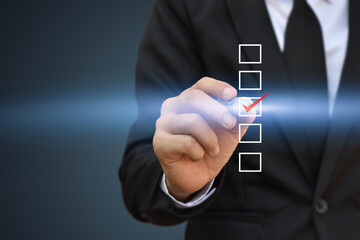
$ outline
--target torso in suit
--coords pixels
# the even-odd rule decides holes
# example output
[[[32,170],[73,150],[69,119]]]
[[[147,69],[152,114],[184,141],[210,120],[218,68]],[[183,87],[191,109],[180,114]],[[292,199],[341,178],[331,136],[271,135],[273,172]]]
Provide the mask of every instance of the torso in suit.
[[[360,30],[357,25],[360,19],[360,1],[350,0],[349,42],[339,90],[332,118],[327,127],[327,134],[320,159],[312,159],[310,152],[312,146],[307,143],[308,136],[294,107],[287,111],[269,111],[261,118],[263,139],[261,144],[243,144],[238,146],[231,159],[216,178],[214,184],[216,191],[210,198],[196,208],[178,209],[159,187],[162,170],[152,148],[152,139],[161,104],[165,99],[179,94],[202,77],[209,76],[229,83],[238,88],[238,70],[261,70],[263,75],[263,89],[255,94],[259,96],[271,91],[271,98],[263,104],[280,104],[286,102],[294,106],[303,100],[288,75],[286,62],[278,46],[264,2],[260,0],[157,0],[153,6],[140,49],[136,77],[137,98],[139,105],[139,116],[131,130],[122,165],[119,171],[125,203],[129,211],[136,219],[161,225],[171,225],[187,220],[186,239],[303,239],[316,240],[360,239],[360,124],[359,120],[360,64]],[[255,66],[251,64],[239,65],[238,43],[262,43],[262,64]],[[238,152],[262,152],[262,173],[239,173]],[[312,162],[318,160],[320,165],[316,170]],[[254,56],[248,51],[247,57],[250,62]],[[255,95],[252,91],[241,94]]]

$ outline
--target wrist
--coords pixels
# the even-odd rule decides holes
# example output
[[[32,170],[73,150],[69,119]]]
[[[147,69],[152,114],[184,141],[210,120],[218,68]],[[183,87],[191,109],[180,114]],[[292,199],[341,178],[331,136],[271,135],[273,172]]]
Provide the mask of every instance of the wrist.
[[[181,202],[185,202],[188,201],[193,193],[192,192],[190,193],[176,190],[174,187],[166,177],[165,175],[165,183],[169,192],[170,195],[172,196],[177,200]]]

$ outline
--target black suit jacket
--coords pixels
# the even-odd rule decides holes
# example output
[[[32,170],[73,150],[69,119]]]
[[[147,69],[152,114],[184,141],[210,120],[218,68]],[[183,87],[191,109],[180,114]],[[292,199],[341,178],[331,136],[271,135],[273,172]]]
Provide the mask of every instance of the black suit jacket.
[[[347,54],[333,116],[329,126],[319,169],[313,169],[305,132],[297,116],[290,111],[286,116],[276,111],[265,113],[259,120],[263,127],[263,144],[240,144],[230,160],[217,177],[214,186],[217,190],[207,201],[196,207],[188,209],[178,209],[159,187],[162,170],[153,150],[152,143],[156,120],[159,116],[161,103],[167,98],[178,95],[205,75],[227,82],[238,88],[238,70],[254,69],[261,70],[263,75],[263,90],[258,92],[259,96],[271,90],[271,94],[264,103],[286,101],[295,104],[301,100],[289,78],[285,61],[279,47],[263,0],[156,0],[152,8],[140,49],[136,73],[136,95],[139,106],[139,115],[130,132],[127,146],[119,173],[125,203],[129,211],[136,219],[161,225],[169,225],[188,221],[186,239],[320,239],[325,240],[360,239],[360,126],[359,122],[360,60],[360,29],[357,25],[360,19],[360,2],[355,0],[350,1],[350,32]],[[262,43],[263,60],[261,65],[238,64],[238,43]],[[262,173],[238,173],[238,152],[259,152],[263,154]],[[256,58],[250,50],[246,55],[249,61]],[[353,107],[349,111],[349,98]]]

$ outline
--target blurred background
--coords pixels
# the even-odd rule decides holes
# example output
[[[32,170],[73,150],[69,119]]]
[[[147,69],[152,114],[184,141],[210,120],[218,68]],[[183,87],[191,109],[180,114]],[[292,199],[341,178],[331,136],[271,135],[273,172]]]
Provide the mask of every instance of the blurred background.
[[[160,227],[139,222],[133,219],[126,210],[122,201],[121,188],[117,173],[121,160],[129,128],[138,113],[134,96],[134,73],[138,49],[152,0],[122,1],[109,0],[37,1],[27,1],[5,0],[0,5],[0,172],[0,239],[183,239],[185,224],[172,227]]]

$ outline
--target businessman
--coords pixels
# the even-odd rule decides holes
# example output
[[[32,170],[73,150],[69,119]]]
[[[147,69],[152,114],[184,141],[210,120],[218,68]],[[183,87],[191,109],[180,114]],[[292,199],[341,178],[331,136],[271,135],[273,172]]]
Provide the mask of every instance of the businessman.
[[[139,107],[139,115],[130,132],[127,146],[119,173],[125,203],[129,211],[136,219],[160,225],[170,225],[187,221],[186,239],[303,239],[316,240],[360,239],[360,129],[359,114],[360,94],[360,29],[357,25],[360,20],[360,1],[353,0],[155,0],[149,18],[140,48],[136,73],[136,94]],[[237,91],[239,70],[262,70],[263,86],[259,96],[271,91],[271,95],[263,100],[263,117],[236,117],[215,98],[226,102],[237,96],[255,94],[247,91]],[[262,122],[262,144],[239,144],[239,123],[251,123],[255,121]],[[239,152],[262,152],[262,173],[239,172]],[[238,44],[262,44],[262,64],[239,64],[239,53]],[[242,55],[246,62],[257,62],[260,54],[252,48],[245,49]],[[243,138],[247,129],[243,128],[241,132]],[[248,161],[248,167],[255,167],[252,162]],[[258,80],[254,74],[252,81]]]

